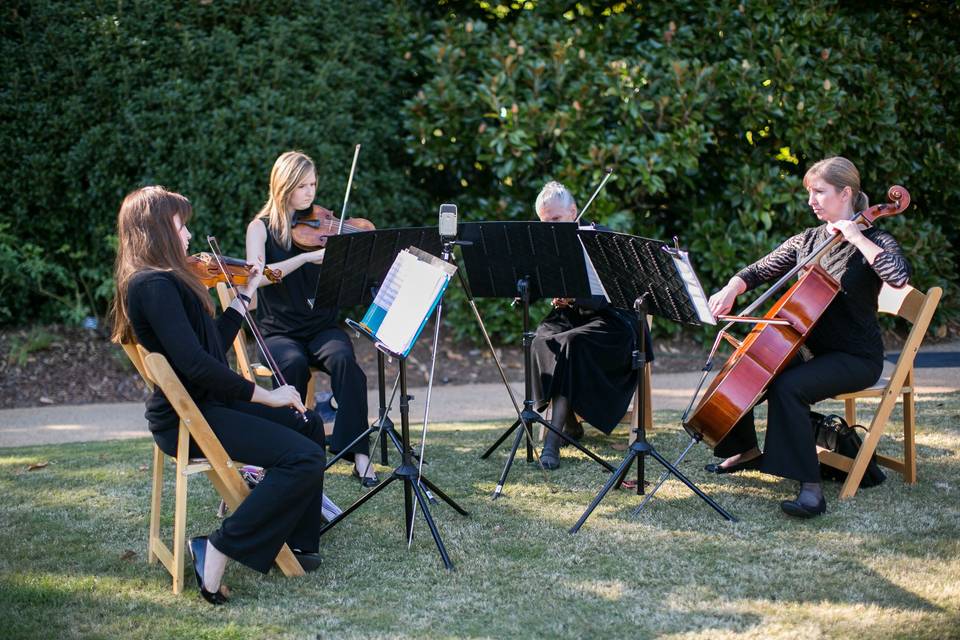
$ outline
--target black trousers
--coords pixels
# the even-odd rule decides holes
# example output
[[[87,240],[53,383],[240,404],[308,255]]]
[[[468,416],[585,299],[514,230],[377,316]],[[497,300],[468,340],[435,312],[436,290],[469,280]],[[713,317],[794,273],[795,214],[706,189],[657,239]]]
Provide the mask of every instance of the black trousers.
[[[288,383],[296,387],[305,402],[311,366],[315,366],[330,376],[332,390],[337,403],[337,415],[332,434],[328,441],[331,451],[335,453],[342,451],[368,427],[367,384],[366,376],[358,364],[350,339],[343,330],[335,327],[321,331],[307,342],[282,335],[272,335],[265,339],[267,346]],[[369,439],[364,439],[347,450],[349,454],[369,454]]]
[[[861,390],[876,382],[882,372],[882,360],[877,361],[840,352],[820,354],[807,362],[797,358],[769,384],[765,397],[768,407],[767,430],[761,472],[805,482],[821,482],[814,434],[809,414],[811,405],[838,394]],[[758,446],[752,408],[714,449],[715,455],[724,458],[741,453]]]
[[[291,408],[275,408],[248,402],[214,403],[198,403],[199,408],[231,459],[263,467],[267,470],[264,478],[234,512],[222,522],[221,527],[209,536],[210,542],[228,557],[264,574],[269,570],[283,544],[309,552],[318,551],[325,461],[323,422],[311,411],[307,411],[308,421],[304,422]],[[177,428],[154,433],[158,447],[169,455],[175,455],[177,447]],[[191,456],[202,456],[201,452],[191,443]]]

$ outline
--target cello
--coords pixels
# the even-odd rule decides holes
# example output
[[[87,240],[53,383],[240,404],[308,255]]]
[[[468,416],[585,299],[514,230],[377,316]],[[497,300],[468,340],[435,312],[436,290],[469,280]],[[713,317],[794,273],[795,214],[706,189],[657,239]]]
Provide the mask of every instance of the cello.
[[[736,347],[720,371],[708,386],[692,414],[683,420],[684,429],[696,440],[702,440],[714,448],[761,398],[774,377],[780,373],[794,357],[817,322],[840,290],[840,285],[819,263],[834,247],[844,240],[842,234],[837,234],[815,247],[813,253],[781,278],[762,296],[736,316],[719,316],[731,320],[719,333],[713,347],[715,352],[721,338],[727,339]],[[898,214],[910,206],[910,194],[903,186],[893,185],[887,191],[887,203],[875,205],[856,214],[853,219],[863,228],[869,228],[877,219]],[[773,305],[760,320],[748,316],[802,269],[804,274]],[[736,320],[756,321],[757,325],[741,342],[727,335],[727,331]]]

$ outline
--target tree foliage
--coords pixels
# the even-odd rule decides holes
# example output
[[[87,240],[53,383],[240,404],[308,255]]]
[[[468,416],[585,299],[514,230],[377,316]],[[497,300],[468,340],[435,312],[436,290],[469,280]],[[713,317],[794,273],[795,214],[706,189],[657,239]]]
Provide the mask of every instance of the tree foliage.
[[[181,0],[175,3],[25,0],[4,4],[0,32],[0,145],[0,324],[101,314],[111,298],[115,212],[124,194],[142,184],[161,183],[190,197],[197,211],[192,226],[198,239],[215,232],[228,252],[241,252],[245,224],[265,199],[271,163],[284,149],[302,148],[319,162],[318,201],[338,211],[355,143],[363,144],[350,210],[384,226],[433,223],[437,202],[453,200],[466,220],[533,219],[533,199],[548,178],[566,182],[583,206],[608,166],[616,173],[588,216],[619,230],[665,239],[677,234],[690,250],[707,289],[717,287],[735,270],[764,254],[784,238],[813,222],[800,181],[810,163],[827,155],[844,154],[861,167],[864,190],[877,202],[891,183],[904,184],[916,203],[905,218],[886,222],[913,259],[917,287],[954,284],[958,227],[947,216],[960,205],[958,104],[960,92],[957,9],[938,3],[757,0],[738,4],[717,0],[680,0],[670,3],[608,2],[518,2],[356,3]],[[497,303],[480,307],[496,335],[515,336],[520,320]],[[477,336],[466,306],[452,304],[448,316],[461,332]],[[938,321],[958,317],[958,304],[947,294]]]
[[[846,5],[838,2],[794,3],[777,1],[732,3],[688,0],[674,3],[548,3],[533,10],[521,2],[447,15],[422,41],[419,51],[430,78],[407,106],[408,148],[416,164],[430,171],[472,219],[531,219],[535,194],[547,179],[561,180],[584,203],[608,166],[617,174],[593,206],[591,216],[615,228],[654,237],[678,236],[693,252],[706,287],[718,287],[740,267],[756,259],[801,228],[814,224],[800,181],[807,167],[819,158],[843,154],[860,166],[864,190],[877,202],[894,182],[908,187],[916,203],[906,218],[888,224],[912,257],[917,287],[956,282],[955,256],[958,234],[948,215],[960,202],[960,191],[952,177],[960,165],[956,109],[960,85],[956,72],[960,58],[952,39],[956,14]],[[957,304],[948,299],[939,318],[957,317]]]

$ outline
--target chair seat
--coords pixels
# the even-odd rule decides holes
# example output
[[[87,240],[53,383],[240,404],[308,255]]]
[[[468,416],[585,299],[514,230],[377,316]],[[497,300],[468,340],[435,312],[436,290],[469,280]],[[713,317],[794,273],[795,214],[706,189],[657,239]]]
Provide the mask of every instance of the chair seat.
[[[889,379],[882,379],[874,385],[864,390],[837,395],[832,397],[838,400],[843,400],[857,398],[882,397],[889,383]],[[899,388],[901,393],[912,393],[913,390],[911,386],[903,386]]]

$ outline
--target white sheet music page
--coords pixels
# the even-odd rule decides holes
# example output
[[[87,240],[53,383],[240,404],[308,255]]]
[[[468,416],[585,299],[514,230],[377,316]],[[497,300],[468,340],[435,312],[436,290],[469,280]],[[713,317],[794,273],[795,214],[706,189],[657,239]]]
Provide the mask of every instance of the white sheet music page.
[[[385,303],[386,312],[376,332],[376,337],[389,349],[395,353],[405,354],[418,336],[427,319],[446,287],[455,268],[439,259],[413,248],[400,252],[392,269],[373,304]]]
[[[688,253],[684,251],[672,251],[668,251],[683,282],[700,321],[705,324],[716,325],[716,319],[710,311],[707,297],[689,259]]]

